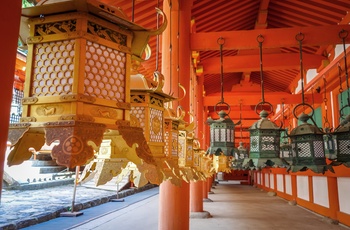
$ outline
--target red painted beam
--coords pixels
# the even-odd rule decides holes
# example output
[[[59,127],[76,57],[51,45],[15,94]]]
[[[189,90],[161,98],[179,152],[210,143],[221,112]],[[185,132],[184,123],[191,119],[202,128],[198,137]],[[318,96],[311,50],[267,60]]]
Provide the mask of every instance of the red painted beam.
[[[239,55],[235,56],[225,56],[223,60],[223,68],[224,72],[237,72],[256,71],[260,71],[260,62],[259,55]],[[299,53],[281,53],[279,54],[263,54],[263,66],[265,71],[270,70],[293,69],[300,69]],[[219,57],[215,58],[210,58],[205,60],[201,62],[202,67],[203,65],[204,74],[213,74],[220,73],[220,58]],[[322,61],[327,59],[326,57],[319,55],[307,54],[303,54],[303,64],[305,69],[310,69],[319,67]]]
[[[225,92],[225,102],[231,105],[236,105],[241,103],[247,105],[257,105],[261,100],[261,95],[258,93],[250,93],[252,94],[247,93],[241,94],[243,93],[237,93]],[[270,103],[273,105],[282,104],[283,101],[286,104],[300,104],[302,99],[300,94],[290,94],[282,92],[272,93],[274,92],[266,92],[264,95],[265,101]],[[316,93],[313,95],[308,93],[304,95],[305,97],[305,102],[311,104],[318,104],[323,103],[323,94]],[[215,95],[209,95],[204,97],[204,106],[213,106],[217,104],[221,100],[221,96],[219,94]],[[249,91],[249,89],[246,90]]]
[[[296,35],[301,32],[305,35],[303,42],[303,46],[318,46],[336,44],[342,43],[338,35],[342,29],[350,31],[350,25],[332,25],[328,26],[298,27],[274,29],[238,30],[240,31],[226,31],[202,33],[195,33],[191,34],[191,40],[190,42],[192,51],[220,50],[216,40],[222,36],[225,40],[224,50],[258,49],[258,45],[257,38],[259,34],[263,35],[265,39],[263,43],[263,48],[293,47],[297,47],[298,43],[295,38]],[[346,40],[350,43],[350,36],[348,36]]]

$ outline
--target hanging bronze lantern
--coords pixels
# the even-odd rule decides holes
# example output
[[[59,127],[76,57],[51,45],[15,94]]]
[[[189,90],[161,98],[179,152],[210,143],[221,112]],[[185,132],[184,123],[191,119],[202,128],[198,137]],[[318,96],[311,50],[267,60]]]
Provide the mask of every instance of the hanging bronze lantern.
[[[234,155],[235,148],[234,145],[234,133],[235,125],[233,121],[229,118],[230,106],[224,101],[223,92],[223,58],[222,51],[224,43],[224,40],[221,36],[217,41],[220,47],[221,73],[221,101],[217,103],[214,107],[214,111],[217,112],[216,108],[220,105],[227,107],[228,111],[227,113],[223,110],[217,113],[219,115],[219,119],[215,120],[210,117],[206,121],[210,126],[210,146],[207,151],[207,154],[213,155],[213,163],[217,173],[219,171],[229,172],[231,167],[231,163],[230,162]]]
[[[339,126],[333,133],[336,137],[336,161],[340,163],[343,163],[345,166],[350,167],[350,115],[347,115],[344,119],[343,111],[345,108],[349,108],[350,106],[350,91],[349,87],[347,89],[347,102],[340,110],[340,115],[342,119],[342,121]],[[349,81],[347,63],[347,59],[345,41],[348,35],[348,31],[343,30],[339,32],[339,37],[343,40],[343,44],[344,64],[345,74],[347,85],[347,86],[349,86],[348,82]],[[339,65],[339,76],[341,79],[341,70]],[[341,86],[340,84],[340,89],[342,89]]]
[[[211,154],[219,156],[222,152],[225,156],[234,156],[234,129],[235,125],[233,121],[229,118],[225,111],[221,111],[220,110],[219,115],[220,118],[216,120],[212,119],[211,117],[207,119],[207,124],[211,125],[210,126],[210,146],[208,150],[207,149],[207,154]]]
[[[336,140],[338,148],[337,149],[337,153],[336,158],[337,162],[341,162],[342,163],[348,167],[350,167],[350,115],[348,115],[342,122],[338,128],[337,128],[333,134],[336,135]]]
[[[251,161],[249,167],[253,166],[259,168],[267,166],[283,166],[284,164],[280,157],[279,159],[280,149],[280,133],[282,129],[273,122],[267,118],[268,112],[263,109],[260,113],[261,119],[256,122],[249,128],[250,136],[250,147],[249,158],[244,161],[243,166],[249,166],[245,164]]]
[[[290,165],[292,164],[292,148],[291,144],[287,142],[283,142],[280,147],[280,158],[284,160]]]
[[[292,172],[300,171],[304,171],[309,169],[317,173],[323,172],[327,169],[326,165],[326,161],[324,148],[323,137],[324,133],[318,128],[312,118],[314,111],[311,105],[304,102],[304,75],[302,57],[302,42],[304,38],[304,34],[300,33],[296,35],[296,39],[299,43],[300,57],[300,65],[301,85],[302,103],[298,104],[293,110],[293,115],[297,118],[296,112],[297,108],[301,107],[306,108],[304,107],[310,108],[312,112],[311,115],[308,115],[303,112],[298,119],[302,123],[292,130],[289,136],[291,140],[293,159],[291,168]],[[310,118],[313,124],[306,123]]]
[[[284,165],[282,161],[279,157],[280,151],[280,134],[282,129],[273,122],[268,119],[269,114],[266,110],[262,109],[259,114],[261,119],[256,122],[249,128],[250,136],[250,148],[249,159],[245,159],[243,163],[243,167],[258,168],[269,166],[282,166]],[[274,112],[273,111],[273,107],[271,103],[265,101],[264,96],[264,89],[262,57],[262,45],[264,38],[261,34],[256,38],[259,44],[260,56],[260,69],[261,83],[262,101],[255,106],[255,112],[258,113],[259,106],[264,107],[262,106],[266,105],[270,107],[270,113]]]

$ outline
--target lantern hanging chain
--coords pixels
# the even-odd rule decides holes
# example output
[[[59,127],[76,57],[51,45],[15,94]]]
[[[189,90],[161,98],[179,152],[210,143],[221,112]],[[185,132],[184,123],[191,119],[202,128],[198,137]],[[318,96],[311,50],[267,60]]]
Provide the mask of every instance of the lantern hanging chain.
[[[262,53],[262,44],[264,41],[264,37],[260,34],[259,36],[258,34],[257,40],[259,44],[259,49],[260,65],[260,70],[261,86],[261,95],[262,93],[261,97],[262,103],[265,103],[264,92],[264,85],[263,70]]]
[[[348,31],[344,30],[342,30],[339,32],[339,36],[342,40],[343,45],[344,61],[344,67],[346,79],[347,91],[347,105],[350,106],[350,100],[349,83],[348,75],[347,62],[347,57],[346,50],[345,41],[348,35]]]
[[[282,122],[284,127],[285,119],[285,115],[284,113],[285,109],[285,105],[283,101],[282,104]],[[284,141],[286,139],[286,135],[284,135],[283,137]],[[285,133],[287,133],[286,129],[284,129],[285,131]]]
[[[241,141],[241,143],[243,139],[242,132],[242,122],[240,122],[240,136]],[[242,103],[240,103],[240,121],[242,120]]]
[[[220,77],[221,85],[221,99],[220,103],[224,103],[224,98],[223,93],[224,89],[223,78],[223,46],[225,42],[225,41],[222,37],[218,37],[220,38],[217,40],[218,45],[219,43],[220,49],[220,69],[221,73]]]
[[[160,37],[159,33],[156,37],[156,68],[155,66],[156,71],[158,71],[159,65],[159,35]],[[157,11],[156,22],[157,26],[156,24],[157,31],[159,28],[159,14]],[[158,10],[159,8],[159,0],[158,0],[157,5]]]
[[[132,0],[132,17],[131,21],[134,22],[134,12],[135,4],[135,0]]]
[[[173,94],[172,89],[172,58],[172,11],[172,3],[170,0],[169,5],[170,12],[169,19],[169,52],[170,58],[169,56],[170,67],[170,71],[169,75],[170,79],[169,84],[170,90],[169,95],[171,95]]]
[[[324,100],[325,106],[324,104],[325,108],[324,127],[326,128],[330,128],[330,124],[328,120],[328,106],[327,91],[327,83],[325,75],[323,75],[324,85],[324,97],[323,102]]]
[[[340,95],[342,94],[343,90],[342,85],[342,76],[341,78],[342,71],[339,61],[338,64],[338,68],[339,84],[339,91]],[[340,98],[341,108],[342,108],[344,104],[343,103],[343,97],[341,96]],[[342,111],[343,110],[340,110],[340,114],[341,118],[343,116]]]
[[[298,41],[299,45],[299,50],[300,64],[301,86],[302,102],[302,104],[305,104],[304,95],[304,73],[303,66],[302,49],[302,42],[304,39],[304,34],[300,32],[300,33],[296,35],[296,40]]]

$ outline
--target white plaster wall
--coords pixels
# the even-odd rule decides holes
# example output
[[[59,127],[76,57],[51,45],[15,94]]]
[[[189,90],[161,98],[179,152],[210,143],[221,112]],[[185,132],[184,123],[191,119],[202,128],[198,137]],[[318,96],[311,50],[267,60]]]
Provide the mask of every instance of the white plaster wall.
[[[278,174],[276,175],[277,185],[277,190],[281,192],[284,192],[284,185],[283,174]]]
[[[285,180],[286,194],[292,195],[292,188],[291,175],[285,175]]]
[[[270,174],[270,188],[274,189],[275,188],[274,181],[274,174]]]
[[[297,197],[305,200],[309,201],[309,191],[308,176],[300,176],[298,175],[296,179],[297,181]]]
[[[313,188],[313,197],[314,203],[325,207],[329,208],[329,204],[328,187],[327,177],[319,176],[314,176],[313,178],[312,176]]]
[[[340,211],[347,214],[350,214],[350,201],[349,197],[350,191],[350,178],[348,177],[338,177],[337,180],[338,189],[338,193],[339,201]]]
[[[262,173],[258,172],[257,173],[257,184],[261,185],[261,175],[260,174]]]
[[[270,187],[269,180],[269,174],[265,174],[265,187]]]

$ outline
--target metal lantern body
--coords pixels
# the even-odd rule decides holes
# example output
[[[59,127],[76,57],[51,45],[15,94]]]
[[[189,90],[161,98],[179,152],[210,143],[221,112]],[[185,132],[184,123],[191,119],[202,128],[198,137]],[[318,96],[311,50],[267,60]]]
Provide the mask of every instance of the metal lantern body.
[[[279,158],[280,152],[280,138],[281,128],[267,118],[268,112],[263,109],[260,113],[261,119],[256,122],[251,126],[249,130],[250,134],[250,146],[249,159],[245,159],[243,166],[251,160],[250,166],[258,167],[258,168],[266,166],[282,166],[283,164],[282,160]]]
[[[235,151],[234,142],[234,132],[235,126],[234,122],[230,119],[225,111],[220,111],[219,114],[219,119],[215,120],[211,118],[207,118],[207,124],[211,125],[210,126],[210,146],[208,150],[207,149],[207,154],[212,154],[218,156],[222,153],[226,156],[234,156],[234,149]]]
[[[338,147],[336,153],[336,157],[338,162],[346,163],[344,164],[348,167],[350,160],[350,115],[348,115],[345,120],[341,123],[340,127],[335,130],[333,134],[334,135],[336,136],[336,146]]]
[[[242,160],[242,162],[244,158],[248,158],[248,150],[244,147],[243,142],[239,142],[239,145],[237,149],[238,151],[238,160]]]
[[[293,172],[306,170],[309,169],[317,173],[325,171],[326,161],[324,147],[323,138],[323,134],[318,127],[312,124],[307,123],[309,115],[303,113],[299,118],[302,123],[291,131],[290,136],[291,141],[293,158],[292,167]]]
[[[292,164],[292,145],[289,143],[285,141],[286,142],[283,142],[280,146],[280,158],[283,159],[290,165]]]
[[[330,133],[330,131],[329,129],[325,129],[326,132],[323,136],[324,143],[325,153],[326,158],[333,160],[336,159],[337,155],[337,141],[336,136],[334,133]]]

